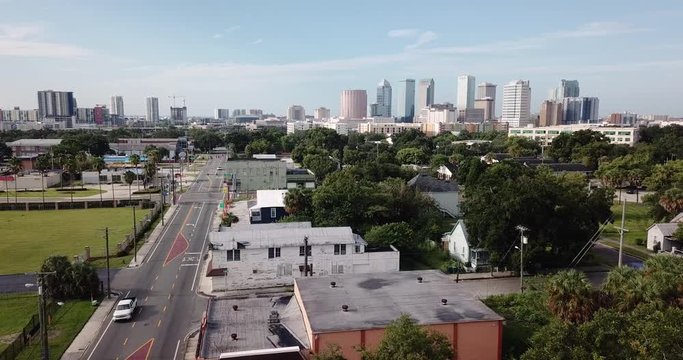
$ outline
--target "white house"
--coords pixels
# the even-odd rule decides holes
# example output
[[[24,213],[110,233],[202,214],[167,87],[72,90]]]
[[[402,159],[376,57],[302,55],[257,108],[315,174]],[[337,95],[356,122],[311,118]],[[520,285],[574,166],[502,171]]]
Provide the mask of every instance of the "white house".
[[[456,180],[456,167],[452,164],[448,163],[444,165],[440,165],[438,169],[437,170],[437,175],[438,179],[443,180],[453,181]]]
[[[647,239],[647,249],[654,251],[658,244],[658,251],[667,252],[672,252],[683,251],[683,242],[673,239],[672,235],[677,230],[679,225],[683,224],[683,212],[677,215],[669,223],[658,223],[654,224],[648,228]]]
[[[355,273],[379,273],[399,270],[399,251],[393,247],[375,250],[366,248],[367,244],[361,236],[353,233],[350,227],[310,227],[310,223],[277,223],[273,224],[252,225],[241,229],[229,228],[221,232],[213,232],[209,234],[211,253],[210,274],[212,278],[213,291],[218,291],[285,286],[292,285],[295,278],[304,276],[306,262],[313,276],[324,276],[332,274]],[[304,246],[307,241],[308,249]]]
[[[442,239],[447,245],[448,250],[451,256],[452,256],[464,264],[470,263],[469,267],[474,271],[481,267],[489,265],[489,255],[487,249],[473,248],[470,241],[465,224],[463,220],[459,220],[450,232],[444,234]]]

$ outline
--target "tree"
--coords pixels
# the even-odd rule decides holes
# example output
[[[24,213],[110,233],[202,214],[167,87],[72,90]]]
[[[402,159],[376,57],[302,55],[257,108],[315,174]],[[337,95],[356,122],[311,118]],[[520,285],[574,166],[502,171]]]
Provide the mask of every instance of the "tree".
[[[41,188],[43,203],[45,202],[45,191],[44,182],[45,172],[49,169],[51,169],[51,164],[47,154],[40,154],[36,159],[36,168],[40,171],[41,177]]]
[[[53,299],[84,299],[99,296],[99,280],[96,270],[92,265],[82,262],[71,264],[66,256],[52,256],[45,259],[40,270],[42,272],[56,272],[53,274],[42,276],[46,296]]]
[[[88,155],[85,152],[81,151],[76,154],[75,158],[77,170],[78,173],[81,177],[81,188],[83,188],[83,186],[82,171],[87,167],[89,158],[88,159]]]
[[[683,211],[683,189],[675,187],[667,190],[664,193],[659,199],[659,205],[671,215],[675,215]]]
[[[386,327],[383,338],[375,351],[361,350],[362,360],[395,360],[399,359],[414,360],[441,360],[452,359],[454,356],[454,350],[446,336],[438,332],[424,329],[416,324],[407,314],[403,314]]]
[[[414,164],[421,165],[426,163],[428,158],[424,150],[418,148],[410,147],[408,148],[404,148],[398,151],[396,155],[396,159],[399,163],[404,164]]]
[[[319,353],[313,356],[313,360],[345,360],[340,346],[336,344],[330,344],[323,350]]]
[[[288,214],[293,215],[302,214],[306,213],[310,211],[312,206],[312,193],[313,193],[311,189],[305,189],[295,188],[289,190],[285,196],[285,209]]]
[[[101,184],[101,172],[106,168],[106,164],[103,158],[101,157],[96,157],[92,159],[92,167],[98,174],[98,185],[100,193],[100,198],[102,204],[103,198]]]
[[[541,152],[541,148],[539,143],[535,140],[524,137],[518,136],[512,136],[507,139],[506,146],[507,152],[514,157],[533,156],[537,155]]]
[[[144,166],[144,170],[145,182],[144,180],[145,188],[147,183],[153,183],[154,177],[156,175],[157,171],[157,164],[151,161],[147,161]]]
[[[445,155],[441,154],[435,154],[437,155],[433,155],[430,161],[430,165],[432,169],[438,169],[441,165],[445,165],[449,163],[449,157]]]
[[[135,180],[139,179],[138,178],[138,174],[137,169],[138,171],[138,165],[140,164],[141,160],[140,156],[137,154],[133,154],[129,156],[129,161],[135,168]],[[140,190],[139,185],[140,185],[138,181],[137,184],[138,190]]]
[[[676,230],[672,235],[672,236],[675,240],[683,242],[683,223],[679,223]]]
[[[683,159],[680,160],[670,161],[664,164],[655,165],[650,175],[644,181],[644,183],[650,191],[665,191],[673,187],[683,188]]]
[[[60,160],[64,171],[65,171],[69,174],[70,192],[71,202],[73,206],[73,195],[74,191],[73,186],[73,181],[78,168],[75,157],[71,155],[64,155]]]
[[[132,201],[132,195],[131,186],[132,184],[135,180],[137,176],[136,174],[129,170],[124,173],[124,181],[129,187],[129,200]]]
[[[317,182],[320,183],[327,177],[327,175],[335,171],[338,167],[337,163],[328,156],[319,154],[309,154],[304,157],[303,162],[303,166],[310,170],[315,174]]]
[[[0,163],[4,162],[5,158],[9,158],[12,156],[12,152],[11,148],[6,145],[5,142],[0,140]]]
[[[602,286],[602,290],[607,297],[610,305],[615,309],[621,311],[631,311],[640,303],[644,300],[645,294],[645,289],[643,279],[642,272],[627,266],[623,266],[614,268],[610,271]]]
[[[410,225],[404,222],[395,222],[372,227],[365,235],[365,239],[370,247],[385,247],[390,245],[394,245],[402,250],[414,248],[417,246],[415,235]]]
[[[565,322],[572,324],[578,324],[586,322],[590,320],[596,308],[593,296],[591,285],[588,281],[584,273],[573,270],[561,272],[554,276],[550,281],[548,285],[548,302],[549,308],[553,314]]]
[[[23,167],[21,161],[16,157],[12,157],[9,162],[10,170],[14,176],[15,203],[17,203],[17,194],[18,196],[17,189],[18,175],[22,170]]]

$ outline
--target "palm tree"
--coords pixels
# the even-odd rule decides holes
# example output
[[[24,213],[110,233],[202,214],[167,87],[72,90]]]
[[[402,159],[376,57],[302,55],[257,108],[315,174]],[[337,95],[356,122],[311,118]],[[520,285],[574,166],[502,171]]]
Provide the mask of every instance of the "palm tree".
[[[17,177],[23,168],[20,160],[15,156],[13,156],[9,161],[10,169],[11,171],[14,176],[15,198],[15,205],[17,202]]]
[[[132,197],[131,186],[133,182],[136,179],[137,175],[133,172],[129,170],[124,173],[124,180],[127,185],[128,183],[129,189],[129,199],[132,203]]]
[[[101,172],[106,168],[106,164],[103,159],[102,157],[94,157],[92,160],[92,167],[97,171],[98,175],[98,183],[100,194],[100,201],[101,205],[103,201],[102,189],[101,184]]]
[[[683,190],[675,187],[670,189],[669,189],[661,196],[659,200],[659,204],[671,215],[675,215],[683,211]]]
[[[41,184],[42,200],[44,206],[45,200],[45,193],[44,178],[46,170],[47,170],[51,168],[50,160],[46,154],[42,154],[37,157],[36,162],[36,168],[40,171],[41,175]]]
[[[155,163],[151,161],[147,161],[144,166],[144,170],[145,182],[144,181],[145,187],[148,181],[152,183],[155,176],[157,172],[156,163]],[[150,201],[152,196],[151,194],[151,190],[149,194],[150,199]]]
[[[136,169],[135,174],[137,180],[138,178],[137,171],[139,163],[141,162],[140,157],[140,156],[136,154],[133,154],[129,156],[129,160],[132,165],[134,165],[135,169]],[[139,187],[139,181],[137,184],[138,190],[140,190]]]
[[[580,324],[590,320],[596,307],[594,302],[592,288],[584,273],[573,270],[561,272],[554,276],[550,281],[548,285],[548,303],[550,311],[565,322],[573,324]]]
[[[609,299],[610,306],[622,312],[627,312],[633,309],[644,300],[645,291],[642,272],[627,266],[617,267],[611,270],[603,284],[602,289]]]
[[[73,182],[74,176],[77,171],[77,166],[76,161],[73,156],[69,155],[65,155],[62,160],[62,166],[65,171],[69,174],[69,179],[71,191],[70,192],[72,207],[73,205],[73,193],[74,191],[73,186]]]

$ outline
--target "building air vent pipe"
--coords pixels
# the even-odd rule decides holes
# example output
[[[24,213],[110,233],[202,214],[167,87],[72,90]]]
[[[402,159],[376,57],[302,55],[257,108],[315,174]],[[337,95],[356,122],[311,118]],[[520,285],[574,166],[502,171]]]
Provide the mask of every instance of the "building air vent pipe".
[[[232,308],[235,312],[236,311],[238,310],[238,305],[233,305]]]
[[[447,305],[447,299],[443,298],[445,299],[441,299],[442,306],[443,305]]]
[[[237,333],[233,333],[230,335],[232,340],[235,341],[239,340],[238,339]]]
[[[341,306],[343,312],[348,312],[348,305],[345,304]]]
[[[420,276],[421,277],[417,277],[417,279],[418,283],[422,283],[423,282],[423,278]]]
[[[335,281],[331,281],[330,283],[330,287],[333,288],[337,287],[336,286],[336,282]]]

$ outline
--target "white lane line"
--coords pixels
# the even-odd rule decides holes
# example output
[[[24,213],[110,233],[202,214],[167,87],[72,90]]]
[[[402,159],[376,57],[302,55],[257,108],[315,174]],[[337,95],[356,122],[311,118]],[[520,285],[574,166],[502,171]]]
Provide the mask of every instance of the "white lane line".
[[[202,253],[200,252],[187,252],[184,254],[189,255],[198,255]]]
[[[167,226],[157,240],[155,245],[151,253],[147,256],[145,260],[147,262],[152,258],[163,238],[166,234],[167,232],[170,228],[170,224],[174,221],[175,217],[179,214],[179,210],[178,212],[179,207],[177,207],[174,214],[168,222]]]
[[[196,263],[198,264],[182,264],[179,266],[184,267],[197,266],[200,264]]]
[[[88,360],[90,360],[94,354],[95,351],[102,340],[107,331],[111,325],[113,321],[113,317],[101,335],[99,339],[96,343],[87,359]]]
[[[173,359],[175,360],[177,357],[179,349],[180,341],[181,340],[178,340],[176,348]]]
[[[209,231],[211,227],[212,222],[210,220],[209,225],[206,229],[205,237],[201,248],[200,254],[203,254],[208,238]],[[195,273],[194,278],[191,289],[192,293],[194,290],[194,288],[197,282],[197,278],[199,273],[200,266],[197,266]],[[201,255],[200,257],[200,264],[201,262]]]

